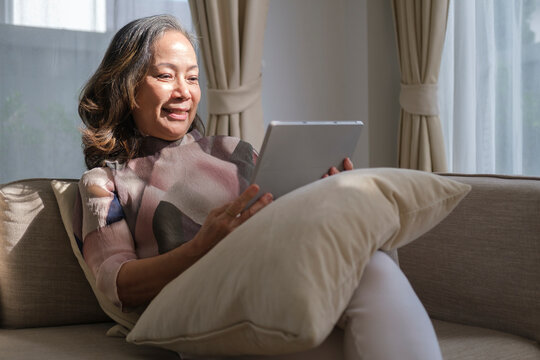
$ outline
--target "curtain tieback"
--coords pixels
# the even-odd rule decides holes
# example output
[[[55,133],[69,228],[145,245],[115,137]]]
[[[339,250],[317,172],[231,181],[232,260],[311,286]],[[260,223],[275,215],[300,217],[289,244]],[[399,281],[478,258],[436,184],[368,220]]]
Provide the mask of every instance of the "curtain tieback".
[[[233,114],[240,113],[244,111],[260,99],[262,84],[262,75],[259,78],[252,82],[233,89],[208,89],[207,95],[208,113],[219,115],[226,114]]]
[[[434,116],[439,115],[438,98],[438,84],[403,84],[402,82],[399,100],[401,107],[410,114],[429,116]]]

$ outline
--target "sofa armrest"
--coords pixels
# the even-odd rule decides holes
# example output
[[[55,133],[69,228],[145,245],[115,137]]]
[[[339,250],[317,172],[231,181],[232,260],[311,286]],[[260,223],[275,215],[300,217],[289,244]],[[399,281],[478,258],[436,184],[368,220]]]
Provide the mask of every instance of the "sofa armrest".
[[[96,299],[74,255],[65,229],[63,225],[55,196],[51,187],[51,179],[25,179],[0,186],[0,328],[18,328],[52,326],[110,321],[100,308]]]
[[[436,319],[490,328],[515,334],[539,341],[540,337],[540,179],[487,176],[459,176],[453,175],[452,179],[473,185],[471,192],[445,220],[432,230],[412,243],[399,250],[400,265],[431,316]]]

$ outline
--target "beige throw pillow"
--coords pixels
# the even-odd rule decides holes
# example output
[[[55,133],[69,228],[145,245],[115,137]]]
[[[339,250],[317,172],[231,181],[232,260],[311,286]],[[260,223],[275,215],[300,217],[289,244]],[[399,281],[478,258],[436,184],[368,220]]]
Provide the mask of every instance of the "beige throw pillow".
[[[280,198],[234,231],[210,251],[207,255],[166,286],[150,304],[126,339],[132,343],[154,345],[193,355],[280,354],[304,350],[320,344],[331,331],[347,304],[371,255],[378,249],[389,250],[405,245],[433,227],[445,217],[470,190],[470,186],[425,172],[397,169],[366,169],[347,172],[317,181]]]
[[[69,237],[73,252],[79,263],[95,295],[102,310],[112,319],[127,329],[131,329],[137,321],[139,315],[132,312],[123,312],[120,308],[116,306],[103,294],[97,289],[95,277],[86,263],[78,247],[73,230],[73,209],[78,189],[78,183],[66,181],[52,180],[51,184],[57,200],[64,226]]]

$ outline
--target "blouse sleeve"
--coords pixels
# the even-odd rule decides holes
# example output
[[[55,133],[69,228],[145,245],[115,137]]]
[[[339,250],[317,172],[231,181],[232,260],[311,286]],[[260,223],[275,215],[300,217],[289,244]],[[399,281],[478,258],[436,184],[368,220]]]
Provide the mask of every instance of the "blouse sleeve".
[[[79,184],[80,198],[82,207],[81,250],[85,261],[95,276],[97,288],[117,306],[122,307],[117,290],[117,277],[120,267],[126,262],[137,258],[133,238],[126,221],[123,210],[119,202],[111,172],[109,168],[94,168],[83,175]]]

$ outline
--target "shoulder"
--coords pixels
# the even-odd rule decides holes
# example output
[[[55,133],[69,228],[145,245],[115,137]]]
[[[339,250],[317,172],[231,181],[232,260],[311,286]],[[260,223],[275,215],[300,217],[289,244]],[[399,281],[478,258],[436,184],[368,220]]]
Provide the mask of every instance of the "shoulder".
[[[90,196],[99,196],[97,197],[109,196],[111,192],[115,191],[114,178],[111,169],[107,167],[96,167],[85,172],[81,177],[79,184],[79,189],[83,192]]]

